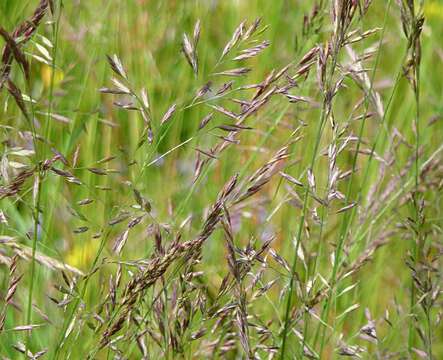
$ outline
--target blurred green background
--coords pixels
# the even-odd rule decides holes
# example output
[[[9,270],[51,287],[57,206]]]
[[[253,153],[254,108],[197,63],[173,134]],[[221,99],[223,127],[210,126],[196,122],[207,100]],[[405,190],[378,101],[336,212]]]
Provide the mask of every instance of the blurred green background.
[[[85,186],[77,186],[52,173],[45,177],[41,192],[41,213],[37,251],[85,271],[89,270],[102,243],[104,247],[100,260],[113,258],[112,243],[126,226],[122,223],[109,227],[109,221],[133,209],[135,202],[129,181],[152,203],[154,221],[176,230],[191,215],[182,236],[191,239],[201,227],[205,212],[229,177],[238,172],[245,179],[270,158],[285,143],[301,119],[303,139],[293,147],[290,160],[294,163],[287,172],[298,178],[304,173],[312,154],[321,100],[314,75],[310,75],[296,90],[297,95],[311,97],[316,105],[312,107],[275,100],[254,118],[250,125],[255,129],[241,134],[241,145],[230,147],[197,183],[193,184],[195,148],[208,148],[217,142],[209,128],[227,122],[218,112],[206,131],[198,131],[199,121],[212,110],[205,104],[187,108],[200,88],[210,80],[215,90],[227,80],[211,75],[215,69],[225,70],[234,66],[227,61],[215,67],[224,46],[242,19],[251,22],[259,16],[267,27],[260,37],[272,43],[261,55],[246,63],[252,70],[247,76],[233,79],[236,87],[260,82],[274,69],[279,70],[291,62],[297,62],[309,49],[329,38],[331,30],[329,14],[307,29],[305,17],[312,14],[313,2],[302,0],[189,0],[173,1],[127,0],[64,1],[59,20],[47,16],[25,51],[31,58],[31,87],[25,91],[37,101],[32,107],[37,120],[36,131],[52,145],[40,142],[39,158],[14,153],[14,148],[31,149],[29,125],[5,90],[0,95],[2,106],[0,111],[2,158],[15,168],[3,170],[11,176],[20,168],[52,156],[51,148],[61,152],[71,162],[78,160],[72,172]],[[394,326],[381,325],[380,336],[386,336],[381,348],[402,351],[407,339],[403,329],[408,318],[400,316],[397,307],[407,307],[410,272],[404,262],[410,245],[404,236],[396,236],[387,243],[347,286],[355,280],[359,285],[337,303],[342,311],[357,302],[361,305],[339,329],[348,335],[364,324],[364,308],[369,307],[374,318],[381,318],[389,308]],[[421,92],[421,142],[424,146],[422,159],[427,160],[441,144],[443,108],[443,1],[426,1],[424,7],[426,20],[422,37]],[[264,191],[263,200],[246,205],[239,216],[238,242],[246,244],[250,237],[259,238],[268,233],[277,236],[272,246],[291,263],[293,254],[292,239],[299,220],[294,208],[285,201],[284,185],[277,178]],[[413,127],[414,95],[404,77],[395,91],[383,126],[375,119],[368,119],[364,134],[364,148],[368,148],[378,136],[376,153],[388,156],[396,129],[404,136],[405,143],[414,144],[415,138]],[[146,88],[149,94],[153,121],[154,142],[137,147],[143,131],[143,120],[139,114],[114,107],[115,96],[99,93],[99,88],[111,86],[112,72],[105,58],[116,53],[122,61],[131,84],[137,89]],[[393,1],[387,20],[374,87],[387,105],[396,76],[401,72],[406,45],[402,31],[398,6]],[[34,301],[53,320],[54,326],[44,326],[33,331],[32,342],[35,349],[54,346],[64,317],[63,312],[47,299],[55,293],[53,285],[62,278],[59,273],[38,265]],[[1,210],[8,219],[0,225],[0,234],[13,237],[23,245],[32,246],[33,217],[32,181],[28,181],[18,197],[0,200]],[[410,215],[409,210],[395,202],[386,205],[386,214],[356,225],[355,232],[366,234],[364,241],[351,249],[350,260],[357,258],[371,239]],[[226,271],[222,233],[217,233],[205,244],[202,265],[205,281],[215,293]],[[1,0],[0,5],[0,24],[9,31],[32,14],[36,1]],[[154,241],[147,235],[149,222],[131,232],[121,258],[126,261],[150,257]],[[335,121],[343,124],[352,113],[352,107],[362,98],[361,90],[347,77],[343,91],[334,101]],[[196,77],[181,51],[183,33],[191,34],[198,18],[202,29],[198,47],[199,73]],[[320,245],[329,250],[336,240],[339,217],[332,212],[325,227],[321,245],[316,241],[320,228],[312,226],[312,241],[304,244],[306,253],[315,252]],[[387,1],[373,1],[369,11],[355,27],[364,30],[382,27]],[[66,347],[75,359],[83,358],[94,342],[87,327],[75,330],[76,335]],[[441,190],[426,194],[430,221],[441,238],[442,212]],[[356,176],[353,193],[365,199],[381,173],[380,162],[372,161],[368,183],[362,183],[363,176]],[[18,308],[8,310],[5,328],[23,324],[28,292],[20,289],[16,297]],[[100,302],[100,296],[107,287],[99,275],[92,279],[84,298],[87,312]],[[387,183],[404,168],[414,150],[399,144],[395,162],[382,184]],[[6,331],[0,337],[0,355],[10,358],[17,356],[11,345],[25,335]],[[327,157],[320,157],[315,168],[318,188],[325,188],[327,181]],[[378,34],[352,46],[358,54],[378,44]],[[164,113],[174,103],[178,103],[178,110],[166,126],[159,125]],[[329,253],[326,249],[319,261],[319,271],[325,275],[330,271]],[[8,270],[1,264],[0,281],[3,294],[7,290]],[[27,88],[19,68],[15,65],[12,76],[22,89]],[[340,157],[339,166],[344,169],[351,167],[352,157],[350,152]],[[107,177],[88,172],[88,167],[104,167],[111,170]],[[443,355],[443,341],[434,342],[436,360]],[[332,137],[327,129],[320,148],[322,152]],[[272,297],[277,307],[283,309],[283,305],[276,290]],[[102,231],[107,235],[105,243],[92,235]],[[229,109],[233,102],[223,99],[216,103]],[[25,272],[20,286],[27,288],[29,272]],[[358,134],[359,124],[351,123],[350,133]],[[99,271],[104,274],[116,268],[108,264]],[[95,202],[81,207],[78,202],[87,198]],[[47,120],[48,103],[56,115]],[[339,59],[346,65],[348,55],[343,51]],[[413,178],[412,170],[403,177],[404,183]],[[262,303],[262,312],[271,311],[268,303]],[[54,55],[56,68],[54,73],[49,65]],[[98,161],[111,156],[116,158],[104,164]],[[89,227],[85,233],[74,232],[81,227]],[[441,325],[434,337],[442,339]],[[153,160],[166,153],[161,162]],[[358,167],[366,166],[364,156]]]

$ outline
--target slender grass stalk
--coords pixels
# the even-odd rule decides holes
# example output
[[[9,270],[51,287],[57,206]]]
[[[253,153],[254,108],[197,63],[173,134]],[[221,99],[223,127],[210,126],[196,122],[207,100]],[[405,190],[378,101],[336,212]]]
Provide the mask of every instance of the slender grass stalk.
[[[364,109],[362,122],[359,130],[355,153],[352,160],[352,169],[345,197],[347,206],[350,202],[350,198],[355,170],[357,165],[357,159],[365,126],[367,115],[369,108],[370,97],[372,92],[375,75],[380,59],[381,48],[389,12],[391,4],[391,0],[389,0],[386,8],[380,37],[374,66],[372,70],[368,92],[368,93],[365,97]],[[340,260],[342,249],[352,215],[356,211],[351,208],[352,214],[346,219],[350,219],[347,223],[344,216],[343,218],[341,230],[334,258],[334,261],[331,278],[329,294],[326,299],[326,303],[323,311],[321,319],[326,322],[329,315],[329,311],[331,300],[335,286],[337,271]],[[320,354],[322,354],[326,329],[324,329],[320,347]],[[371,158],[373,154],[373,150],[371,154]]]
[[[44,176],[41,166],[41,162],[45,159],[45,152],[43,148],[40,152],[37,137],[37,132],[35,126],[35,111],[32,96],[32,90],[30,82],[26,81],[26,85],[30,99],[30,106],[32,114],[30,124],[32,135],[36,161],[37,170],[37,174],[35,174],[34,186],[33,190],[34,204],[33,219],[34,217],[32,244],[30,278],[30,282],[28,292],[26,320],[27,325],[32,323],[32,309],[33,295],[36,278],[36,253],[40,227],[40,216],[42,196],[42,184]],[[25,352],[30,348],[31,335],[29,332],[26,337]]]
[[[0,0],[1,45],[0,82],[2,100],[0,134],[0,272],[3,305],[0,309],[0,346],[5,357],[62,358],[268,358],[379,357],[397,355],[439,358],[441,352],[437,329],[440,281],[441,193],[442,145],[439,137],[441,108],[436,100],[440,92],[438,35],[442,31],[435,5],[423,7],[423,0],[375,1],[334,0],[300,1],[296,10],[290,1],[255,2],[152,2],[27,0],[22,3]],[[31,21],[19,23],[24,11],[38,3]],[[426,52],[419,51],[424,10],[427,20],[422,39]],[[397,41],[399,26],[406,41]],[[27,47],[38,26],[39,36]],[[20,67],[28,76],[24,87]]]
[[[301,243],[301,237],[305,219],[309,196],[309,189],[307,186],[304,195],[302,212],[297,232],[296,241],[296,249],[295,249],[293,262],[291,268],[291,278],[288,290],[288,298],[286,303],[286,307],[284,319],[284,326],[282,334],[282,338],[280,358],[284,359],[286,348],[286,341],[288,333],[290,320],[289,316],[292,303],[292,293],[294,288],[294,284],[298,255],[298,250]],[[328,115],[327,104],[328,99],[325,96],[322,109],[317,129],[313,152],[310,162],[310,169],[313,169],[317,155],[324,127],[325,121]],[[339,48],[335,41],[336,46],[333,52],[332,63],[329,78],[327,82],[325,93],[327,94],[330,88],[336,65],[337,65]]]
[[[35,282],[36,268],[36,260],[35,258],[38,239],[39,230],[40,222],[39,223],[40,215],[41,193],[41,185],[43,177],[40,170],[35,178],[35,182],[37,186],[34,185],[34,195],[35,199],[33,216],[34,218],[33,236],[32,245],[31,263],[30,276],[30,282],[29,286],[27,306],[26,319],[27,324],[32,324],[32,308],[33,294]],[[29,332],[26,341],[26,349],[30,349],[31,336]]]
[[[416,23],[421,20],[418,17],[413,3],[412,5],[411,15],[413,19],[411,26],[409,44],[411,51],[413,66],[413,87],[415,106],[414,126],[415,130],[415,171],[414,175],[415,183],[415,190],[413,194],[412,199],[414,206],[415,214],[414,236],[412,238],[412,252],[414,255],[414,268],[422,261],[422,254],[425,244],[422,226],[421,215],[421,202],[419,189],[420,181],[420,156],[419,152],[420,146],[420,76],[421,48],[420,41],[421,31],[420,26]],[[411,295],[408,345],[411,356],[413,352],[415,330],[414,325],[415,320],[413,315],[415,310],[417,299],[415,280],[411,278]],[[425,308],[427,334],[424,341],[429,358],[432,359],[432,328],[429,313]]]

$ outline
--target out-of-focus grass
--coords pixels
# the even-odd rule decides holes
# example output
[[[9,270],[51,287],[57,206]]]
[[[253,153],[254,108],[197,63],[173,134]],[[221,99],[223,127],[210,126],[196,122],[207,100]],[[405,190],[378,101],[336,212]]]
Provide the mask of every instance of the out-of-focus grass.
[[[112,243],[124,227],[107,225],[123,208],[134,203],[132,189],[123,182],[130,181],[151,201],[155,220],[177,229],[188,216],[193,216],[187,233],[194,234],[201,228],[204,211],[231,175],[238,172],[248,176],[269,159],[291,134],[286,124],[294,125],[299,118],[305,123],[302,140],[294,146],[290,159],[295,161],[289,172],[297,177],[304,173],[311,157],[320,110],[315,108],[304,111],[300,107],[277,102],[254,118],[251,126],[259,130],[242,134],[242,146],[230,148],[196,185],[191,184],[196,147],[205,148],[212,142],[197,132],[199,121],[210,109],[204,106],[181,109],[191,102],[197,90],[207,82],[221,52],[236,26],[245,18],[251,21],[259,16],[268,27],[263,35],[272,45],[247,65],[253,69],[245,79],[239,79],[235,86],[260,82],[273,69],[279,69],[292,61],[298,61],[308,49],[325,40],[332,28],[327,14],[318,33],[302,34],[303,16],[311,10],[311,1],[258,0],[254,1],[153,1],[141,0],[77,1],[63,1],[57,37],[51,24],[42,25],[37,33],[53,41],[57,38],[54,77],[50,67],[35,60],[31,62],[32,97],[40,101],[34,108],[41,126],[36,130],[42,137],[47,122],[50,147],[40,142],[40,146],[48,157],[51,146],[61,152],[70,162],[78,156],[75,174],[85,186],[68,185],[62,178],[52,175],[45,177],[41,191],[41,212],[37,251],[88,272],[102,243],[91,235],[104,230],[106,243],[99,261],[113,258]],[[361,306],[337,324],[337,330],[347,334],[357,331],[365,321],[364,309],[369,308],[374,318],[381,319],[389,309],[392,325],[380,324],[379,337],[384,339],[379,346],[370,345],[373,352],[383,349],[404,350],[408,318],[395,315],[398,307],[408,312],[410,271],[404,263],[411,245],[401,236],[395,236],[388,245],[376,251],[372,262],[340,289],[357,282],[356,288],[336,300],[336,315],[357,302]],[[441,144],[441,120],[428,127],[431,117],[442,117],[443,5],[438,1],[428,1],[424,6],[426,18],[422,39],[420,143],[424,145],[422,159],[428,159]],[[270,231],[276,235],[273,245],[281,255],[292,262],[294,247],[292,243],[300,218],[289,204],[283,202],[283,184],[264,189],[270,200],[259,207],[245,210],[237,238],[244,246],[251,237]],[[113,97],[99,93],[98,89],[109,84],[111,73],[105,55],[115,53],[122,59],[131,82],[136,88],[146,87],[150,96],[155,133],[154,144],[136,149],[144,123],[138,114],[117,109],[112,106]],[[415,143],[413,124],[414,96],[406,80],[402,77],[394,94],[383,126],[369,118],[363,135],[365,148],[371,146],[375,137],[379,137],[375,151],[383,157],[395,128],[398,129],[410,145]],[[32,350],[48,347],[53,355],[66,314],[47,299],[54,294],[53,284],[61,279],[59,274],[37,265],[32,301],[51,317],[52,324],[33,330],[30,342]],[[386,26],[379,64],[375,76],[375,85],[386,105],[396,76],[402,69],[406,43],[402,36],[399,9],[393,4]],[[8,220],[0,225],[1,234],[16,237],[23,245],[32,246],[29,234],[33,227],[31,181],[17,198],[1,199],[1,208]],[[227,270],[222,233],[216,233],[204,247],[200,266],[209,289],[215,294]],[[12,140],[23,144],[23,132],[30,128],[9,96],[2,91],[1,131],[2,141]],[[386,223],[402,222],[409,214],[405,208],[388,208],[383,222],[362,223],[351,231],[363,234],[362,241],[353,248],[351,256],[357,256]],[[5,0],[0,3],[0,24],[9,31],[32,12],[37,2]],[[200,71],[196,78],[180,51],[183,31],[190,34],[197,19],[201,20],[202,33],[198,48]],[[82,331],[76,328],[60,354],[76,359],[83,358],[97,342],[91,339],[92,331],[85,325]],[[126,261],[151,257],[153,245],[146,237],[146,227],[131,233],[121,258]],[[313,227],[310,244],[304,244],[310,253],[318,246],[329,249],[337,240],[340,219],[332,214],[327,220],[320,244],[316,243],[320,229]],[[344,122],[350,114],[351,108],[362,95],[350,81],[345,81],[347,87],[334,103],[336,122]],[[95,308],[108,285],[102,282],[101,274],[91,277],[83,299],[86,312]],[[17,307],[7,311],[5,330],[25,322],[27,292],[19,290],[16,296]],[[374,160],[370,166],[366,184],[361,176],[354,180],[353,196],[363,193],[363,200],[380,176],[378,163]],[[20,339],[25,342],[26,334],[6,330],[0,336],[0,354],[10,358],[18,356],[12,346]],[[361,21],[364,30],[379,26],[386,10],[386,1],[377,1]],[[430,211],[427,215],[441,236],[441,193],[426,194]],[[110,156],[117,156],[108,166],[117,172],[108,176],[96,176],[85,168],[98,166],[97,161]],[[320,156],[315,169],[318,188],[325,188],[327,181],[327,160]],[[397,154],[392,174],[399,174],[413,152],[405,146]],[[159,127],[160,119],[171,104],[177,102],[179,109],[168,126]],[[304,96],[316,96],[315,78],[309,78],[297,91]],[[442,331],[440,326],[434,336],[434,358],[443,357]],[[318,264],[319,273],[326,277],[330,274],[330,259],[323,253]],[[65,123],[39,114],[47,108],[48,102],[52,102],[52,111],[67,118]],[[7,290],[9,273],[2,264],[0,274],[2,293]],[[283,317],[284,300],[274,292],[271,299]],[[153,160],[191,137],[195,138],[169,154],[156,164]],[[377,44],[375,37],[354,46],[357,52]],[[339,159],[340,168],[349,168],[353,158],[350,154]],[[275,319],[272,307],[263,301],[261,311]],[[39,159],[13,156],[9,159],[28,164]],[[331,342],[324,351],[325,358],[332,358],[334,346]],[[12,76],[24,87],[23,79],[16,67]],[[90,206],[79,206],[77,202],[86,198],[95,200]],[[75,235],[73,229],[87,225],[89,231]],[[21,285],[25,289],[30,280],[25,269]],[[30,44],[25,51],[39,55],[35,46]],[[404,184],[414,177],[409,171],[403,178]],[[43,323],[42,319],[34,313],[33,323]],[[223,124],[223,119],[216,114],[214,124]],[[362,158],[357,167],[364,169],[366,162]],[[137,358],[135,347],[128,358]],[[110,187],[110,191],[99,190],[97,186]],[[101,269],[105,273],[113,267],[109,265]],[[316,327],[309,327],[312,337]]]

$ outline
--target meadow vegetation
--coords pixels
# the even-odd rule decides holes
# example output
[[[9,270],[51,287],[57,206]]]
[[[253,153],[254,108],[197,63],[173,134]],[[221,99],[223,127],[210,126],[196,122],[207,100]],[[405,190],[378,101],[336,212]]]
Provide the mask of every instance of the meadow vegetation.
[[[0,140],[0,355],[2,359],[324,359],[443,359],[442,299],[443,209],[443,2],[436,0],[106,0],[1,0],[0,5]]]

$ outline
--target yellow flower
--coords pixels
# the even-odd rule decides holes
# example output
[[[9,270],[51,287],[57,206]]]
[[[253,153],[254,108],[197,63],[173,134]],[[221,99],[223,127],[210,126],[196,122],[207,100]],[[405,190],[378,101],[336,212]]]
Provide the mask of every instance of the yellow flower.
[[[424,9],[425,17],[430,18],[443,18],[443,2],[439,1],[427,1],[429,2],[425,2]]]
[[[53,71],[51,67],[45,64],[42,64],[41,69],[41,77],[45,88],[49,88],[51,85]],[[55,70],[54,79],[54,86],[56,86],[60,84],[63,80],[64,78],[64,74],[62,70],[57,69]]]
[[[80,269],[84,269],[88,267],[96,256],[99,246],[99,241],[92,239],[94,240],[89,240],[80,244],[75,244],[65,258],[66,263],[72,266],[76,267]]]

